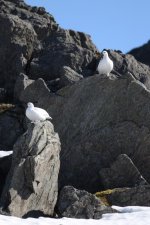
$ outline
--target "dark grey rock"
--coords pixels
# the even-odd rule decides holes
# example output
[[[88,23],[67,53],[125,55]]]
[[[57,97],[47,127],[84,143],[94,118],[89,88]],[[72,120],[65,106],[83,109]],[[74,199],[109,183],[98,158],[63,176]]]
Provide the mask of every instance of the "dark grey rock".
[[[22,1],[16,0],[5,1],[1,0],[1,11],[6,14],[8,14],[17,15],[21,20],[26,21],[26,22],[31,24],[35,31],[37,35],[39,40],[43,40],[46,37],[53,31],[57,30],[58,24],[57,25],[52,15],[46,12],[44,8],[42,7],[32,7],[24,3],[26,2]]]
[[[11,169],[8,175],[6,183],[1,199],[1,205],[3,208],[11,213],[11,215],[22,217],[33,216],[36,212],[40,212],[46,215],[52,216],[54,211],[55,204],[57,199],[58,179],[59,168],[60,164],[59,158],[60,148],[60,144],[58,135],[54,131],[53,125],[48,121],[35,124],[29,124],[28,130],[22,135],[14,145],[14,149]]]
[[[60,193],[57,205],[58,211],[61,216],[75,218],[83,218],[88,219],[92,218],[96,219],[100,219],[104,213],[109,213],[118,212],[109,207],[104,205],[103,202],[94,195],[91,194],[83,190],[78,190],[71,186],[67,186],[63,188]]]
[[[35,9],[25,4],[24,1],[18,0],[5,1],[1,0],[0,5],[0,24],[1,22],[0,31],[0,55],[1,59],[0,66],[0,86],[6,89],[9,97],[12,101],[13,94],[13,90],[15,82],[17,78],[20,73],[28,73],[30,66],[30,62],[33,56],[38,50],[42,48],[41,40],[47,37],[52,30],[56,30],[57,26],[58,26],[51,15],[45,12],[43,8],[40,7]]]
[[[0,47],[0,55],[1,59],[0,66],[0,86],[6,89],[11,100],[12,100],[13,89],[17,78],[20,73],[28,74],[29,78],[34,80],[42,77],[46,82],[60,78],[60,71],[63,66],[68,66],[79,73],[83,73],[84,75],[93,73],[93,65],[92,61],[96,58],[95,54],[96,48],[89,36],[83,33],[70,30],[65,30],[59,27],[52,15],[46,12],[43,7],[31,7],[27,5],[22,1],[16,0],[7,1],[1,0],[0,5],[0,21],[1,25],[0,30]]]
[[[142,83],[149,89],[150,89],[150,70],[149,66],[148,66],[137,61],[132,55],[128,54],[123,54],[119,52],[110,50],[109,53],[110,56],[114,63],[114,74],[116,71],[116,75],[120,77],[121,76],[123,76],[129,72],[133,75],[135,79],[136,79]]]
[[[24,115],[24,111],[20,107],[12,105],[13,104],[1,104],[0,107],[0,149],[8,150],[13,149],[13,146],[16,141],[21,134],[23,134],[24,130],[23,123]]]
[[[63,88],[56,93],[56,95],[48,95],[39,99],[38,106],[44,108],[49,112],[53,119],[56,129],[59,134],[62,145],[61,158],[61,166],[59,180],[60,187],[67,185],[71,185],[79,189],[83,189],[93,193],[100,190],[104,185],[101,181],[99,174],[99,171],[103,168],[111,167],[110,166],[120,154],[127,154],[145,179],[150,182],[149,166],[150,164],[149,157],[150,139],[150,118],[149,114],[150,102],[150,93],[143,84],[135,79],[130,73],[118,79],[111,79],[97,75],[82,80],[73,85]]]
[[[0,158],[0,197],[2,192],[2,191],[4,187],[6,178],[11,167],[12,157],[12,155],[8,155],[10,156],[7,156]]]
[[[9,212],[3,211],[0,207],[0,215],[9,216],[11,216]]]
[[[70,68],[71,67],[64,66],[61,72],[60,81],[60,87],[62,87],[73,84],[77,82],[82,79],[83,79],[83,76],[79,74]]]
[[[116,160],[112,163],[110,168],[104,168],[101,170],[100,171],[100,177],[105,188],[106,189],[118,188],[123,187],[132,187],[140,185],[146,185],[148,184],[146,180],[143,178],[141,174],[137,168],[134,164],[132,160],[125,154],[122,154],[118,156]]]
[[[7,101],[7,93],[6,89],[2,88],[0,88],[0,103],[3,103]]]
[[[20,3],[24,3],[24,1],[22,0],[5,0],[13,3],[14,3],[18,5]]]
[[[147,42],[147,43],[139,47],[133,49],[127,54],[131,54],[132,55],[139,61],[150,66],[150,41]]]
[[[38,102],[39,98],[46,96],[50,94],[50,91],[43,79],[40,78],[35,81],[29,79],[26,81],[22,81],[24,82],[28,82],[28,84],[20,94],[19,99],[22,102],[26,102],[24,103],[30,102],[34,102],[32,103]]]
[[[14,99],[16,100],[20,100],[20,98],[22,94],[22,93],[27,87],[28,86],[35,81],[30,79],[29,80],[28,76],[24,75],[26,74],[21,73],[18,77],[15,84],[14,91]]]
[[[150,131],[149,102],[150,98],[149,91],[146,89],[150,87],[150,71],[149,67],[135,60],[133,56],[114,51],[109,51],[110,56],[114,62],[114,70],[111,79],[97,75],[88,78],[87,77],[95,74],[96,66],[98,62],[99,55],[89,36],[84,33],[61,29],[55,22],[53,17],[42,8],[28,6],[21,1],[6,1],[0,0],[0,44],[0,54],[1,58],[0,67],[0,86],[5,89],[12,101],[12,93],[14,93],[14,86],[16,83],[15,94],[21,102],[38,101],[38,106],[46,109],[52,115],[55,126],[60,135],[62,143],[60,182],[60,187],[70,184],[78,188],[94,192],[103,187],[99,175],[99,171],[103,168],[109,167],[120,154],[127,154],[145,179],[150,183],[149,165]],[[61,73],[63,67],[71,68],[75,73],[81,74],[86,78],[72,85],[68,85],[68,80],[62,84],[69,86],[60,89]],[[5,141],[1,140],[2,146],[6,146],[6,133],[11,133],[12,127],[8,123],[1,122],[5,128],[7,124],[7,129],[4,129],[5,133],[1,133]],[[21,72],[28,75],[29,81],[33,79],[40,79],[28,85],[25,77],[17,78]],[[10,148],[16,139],[16,135],[10,143],[5,149]],[[51,94],[48,87],[52,88],[55,94]],[[17,129],[14,122],[14,130]],[[18,135],[20,134],[20,125]],[[18,120],[18,116],[14,119]]]
[[[51,91],[51,92],[56,93],[60,88],[60,78],[56,78],[56,79],[48,81],[46,83],[48,87]]]
[[[40,50],[38,54],[39,55],[35,55],[30,64],[30,67],[29,76],[33,78],[34,79],[41,77],[46,80],[53,80],[60,77],[62,67],[66,66],[69,67],[78,73],[84,75],[85,77],[87,73],[92,75],[95,68],[89,68],[89,66],[95,56],[96,48],[92,42],[90,38],[90,36],[84,34],[84,33],[72,31],[73,30],[66,30],[59,28],[58,30],[51,35],[46,40],[46,44],[45,48]]]
[[[132,188],[123,188],[115,189],[111,194],[107,195],[107,199],[108,201],[111,205],[126,206],[150,206],[150,186],[148,185],[146,186],[140,186]]]
[[[25,71],[25,68],[27,64],[27,62],[31,57],[36,39],[36,34],[33,28],[30,23],[26,23],[28,22],[22,20],[17,16],[9,14],[0,13],[0,44],[1,42],[0,49],[0,59],[1,57],[0,66],[0,86],[6,88],[6,89],[10,96],[13,92],[13,89],[15,81],[17,77],[20,73]]]

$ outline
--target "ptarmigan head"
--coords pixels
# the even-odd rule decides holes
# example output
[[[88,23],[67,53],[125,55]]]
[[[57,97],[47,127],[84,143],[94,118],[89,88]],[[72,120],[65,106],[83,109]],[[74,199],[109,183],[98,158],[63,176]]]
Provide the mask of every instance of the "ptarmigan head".
[[[107,51],[103,51],[102,53],[104,57],[108,57],[108,52]]]
[[[33,108],[34,107],[33,103],[29,102],[30,103],[27,103],[28,108]]]

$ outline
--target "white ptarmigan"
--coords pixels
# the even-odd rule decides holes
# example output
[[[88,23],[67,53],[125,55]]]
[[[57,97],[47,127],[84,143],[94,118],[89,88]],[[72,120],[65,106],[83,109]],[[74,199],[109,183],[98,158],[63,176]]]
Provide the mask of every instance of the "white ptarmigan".
[[[100,61],[98,65],[97,69],[99,73],[100,74],[104,74],[108,76],[109,76],[110,73],[113,69],[113,62],[109,57],[107,51],[103,51],[103,53],[102,51],[103,57]]]
[[[52,119],[49,115],[44,109],[36,107],[34,107],[33,103],[30,103],[30,102],[26,105],[28,106],[26,110],[26,115],[28,119],[32,121],[32,123],[34,123],[46,120],[47,119]]]

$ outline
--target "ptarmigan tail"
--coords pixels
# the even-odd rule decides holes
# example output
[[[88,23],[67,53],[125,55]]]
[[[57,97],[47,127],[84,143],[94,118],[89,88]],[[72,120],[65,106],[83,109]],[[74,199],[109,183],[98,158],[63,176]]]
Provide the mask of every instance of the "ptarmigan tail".
[[[52,120],[52,117],[49,116],[45,119]]]

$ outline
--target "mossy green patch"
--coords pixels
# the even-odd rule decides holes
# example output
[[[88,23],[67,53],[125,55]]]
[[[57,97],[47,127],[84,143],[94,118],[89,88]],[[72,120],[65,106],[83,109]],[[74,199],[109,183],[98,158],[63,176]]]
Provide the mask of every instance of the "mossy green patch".
[[[0,106],[0,113],[2,113],[8,110],[10,110],[10,109],[15,107],[15,105],[11,104],[1,103]]]
[[[95,193],[96,197],[100,198],[100,199],[106,206],[110,206],[111,205],[108,200],[107,196],[113,193],[118,191],[119,192],[124,191],[120,188],[117,188],[113,189],[108,189],[104,191],[102,191]]]

